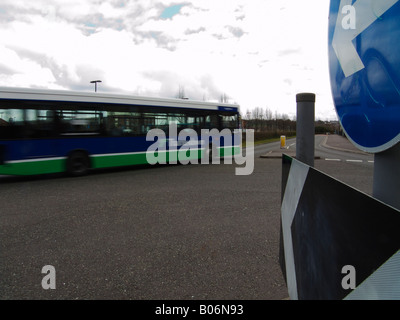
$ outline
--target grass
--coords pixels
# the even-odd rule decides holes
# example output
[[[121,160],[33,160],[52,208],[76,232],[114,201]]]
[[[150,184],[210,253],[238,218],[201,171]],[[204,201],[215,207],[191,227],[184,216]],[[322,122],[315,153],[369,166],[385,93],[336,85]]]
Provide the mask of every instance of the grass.
[[[274,137],[276,138],[271,138],[258,140],[254,141],[254,144],[255,146],[258,145],[270,143],[280,141],[280,137]],[[242,147],[246,147],[246,140],[244,139],[242,139]],[[286,137],[286,140],[293,138],[295,138],[295,136],[288,136],[290,137]]]

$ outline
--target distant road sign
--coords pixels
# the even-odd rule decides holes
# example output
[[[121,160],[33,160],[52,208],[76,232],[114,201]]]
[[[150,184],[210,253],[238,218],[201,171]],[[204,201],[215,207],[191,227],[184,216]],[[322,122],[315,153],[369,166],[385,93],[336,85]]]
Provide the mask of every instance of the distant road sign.
[[[383,151],[397,144],[400,140],[400,0],[331,0],[329,22],[329,57],[330,75],[333,98],[338,116],[344,130],[351,141],[361,150],[374,153]]]

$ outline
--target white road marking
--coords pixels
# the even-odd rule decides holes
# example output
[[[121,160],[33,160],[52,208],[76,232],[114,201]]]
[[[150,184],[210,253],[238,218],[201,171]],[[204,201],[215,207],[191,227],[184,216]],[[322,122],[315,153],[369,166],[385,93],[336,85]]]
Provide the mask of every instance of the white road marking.
[[[340,161],[355,163],[362,163],[365,161],[363,160],[357,159],[346,159],[330,158],[325,158],[326,161],[331,161],[342,162]],[[375,162],[372,160],[365,160],[366,161],[364,162],[373,163]]]

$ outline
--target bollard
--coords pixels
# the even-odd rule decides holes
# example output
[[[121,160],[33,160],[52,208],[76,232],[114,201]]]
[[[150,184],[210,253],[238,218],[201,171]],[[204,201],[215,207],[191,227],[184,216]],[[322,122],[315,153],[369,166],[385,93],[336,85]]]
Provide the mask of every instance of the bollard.
[[[282,149],[286,148],[286,135],[285,137],[284,135],[280,137],[280,141],[281,143],[280,148]]]
[[[311,93],[300,93],[296,95],[297,109],[296,137],[296,159],[312,167],[314,166],[314,159],[315,137],[315,94]]]

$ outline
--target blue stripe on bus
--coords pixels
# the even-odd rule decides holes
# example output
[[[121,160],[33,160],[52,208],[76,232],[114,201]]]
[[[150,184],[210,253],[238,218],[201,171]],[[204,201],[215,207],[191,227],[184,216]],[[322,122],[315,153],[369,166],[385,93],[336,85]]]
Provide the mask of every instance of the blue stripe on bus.
[[[45,157],[64,157],[72,150],[80,149],[85,150],[90,154],[123,153],[129,152],[146,151],[150,145],[154,143],[153,141],[146,141],[145,137],[92,137],[88,138],[80,137],[79,138],[51,139],[10,140],[8,141],[1,141],[1,145],[5,145],[5,160],[9,161],[25,159],[31,159]]]
[[[10,140],[0,141],[0,145],[4,146],[4,161],[10,161],[23,160],[44,158],[61,157],[66,157],[70,151],[79,149],[87,151],[89,155],[103,154],[133,153],[131,152],[146,152],[150,146],[154,144],[158,140],[152,141],[147,141],[145,136],[139,137],[88,137],[66,138],[40,139],[18,140]],[[224,137],[220,139],[221,147],[224,143]],[[166,147],[169,148],[168,139]],[[180,149],[181,142],[177,148]],[[231,141],[227,144],[230,145]]]
[[[237,112],[238,110],[238,108],[236,107],[229,107],[219,106],[218,109],[220,111],[228,111],[232,112],[233,111]]]

